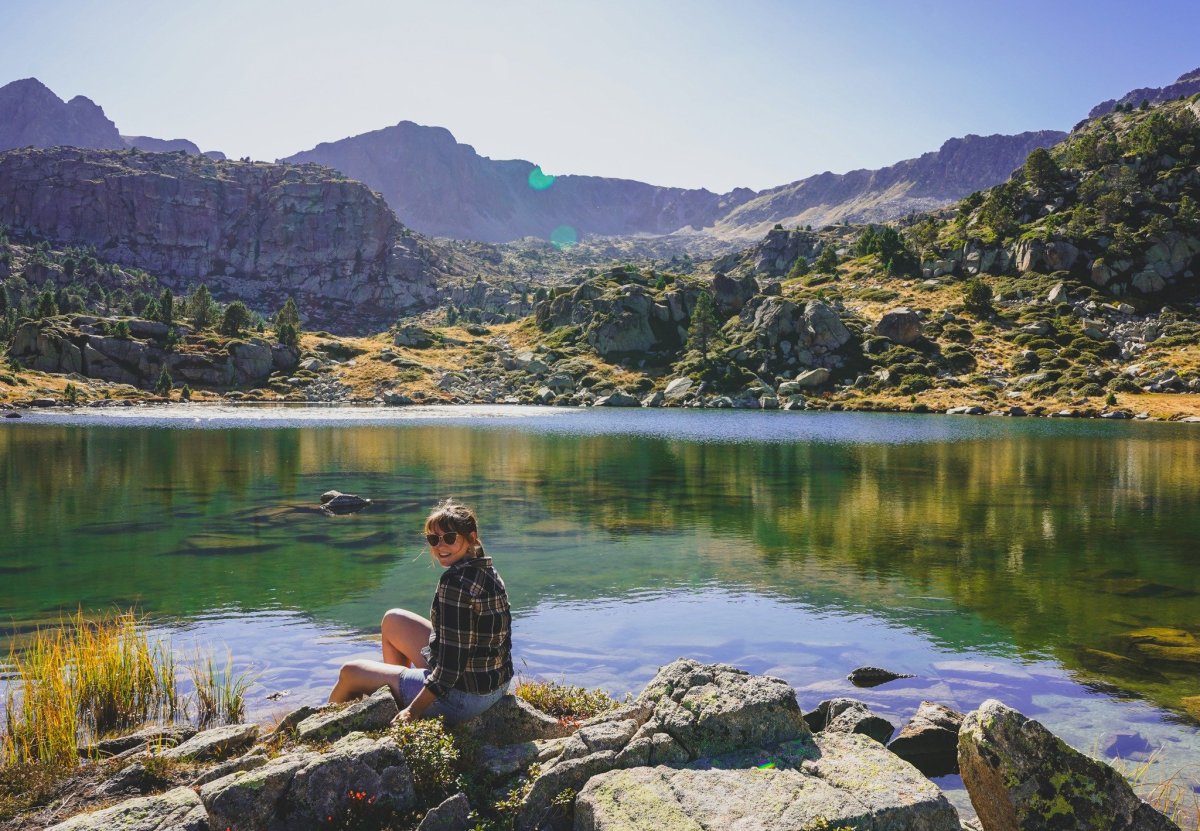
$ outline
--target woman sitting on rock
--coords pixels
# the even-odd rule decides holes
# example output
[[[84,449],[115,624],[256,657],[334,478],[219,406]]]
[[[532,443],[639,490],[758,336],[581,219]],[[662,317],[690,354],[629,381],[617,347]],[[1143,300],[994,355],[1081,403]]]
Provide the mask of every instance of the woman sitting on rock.
[[[402,708],[396,720],[409,721],[441,715],[450,725],[480,714],[502,698],[514,673],[511,657],[511,616],[505,586],[479,541],[477,519],[472,510],[452,500],[445,500],[427,517],[424,528],[432,559],[443,568],[428,619],[404,609],[390,609],[381,621],[383,661],[355,660],[343,665],[329,701],[343,702],[388,685]]]

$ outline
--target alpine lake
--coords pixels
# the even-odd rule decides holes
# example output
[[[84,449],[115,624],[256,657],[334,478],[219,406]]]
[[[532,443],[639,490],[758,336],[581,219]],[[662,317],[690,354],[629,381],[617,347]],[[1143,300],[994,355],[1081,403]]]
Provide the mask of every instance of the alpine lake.
[[[829,696],[855,696],[900,727],[926,698],[965,712],[994,697],[1039,720],[1078,750],[1128,767],[1151,759],[1148,777],[1200,782],[1200,433],[1196,425],[871,414],[467,407],[352,409],[180,406],[29,413],[0,424],[0,655],[38,626],[54,625],[66,614],[138,610],[183,663],[205,652],[256,678],[247,695],[248,718],[261,719],[324,700],[343,659],[378,656],[378,622],[385,609],[400,606],[427,614],[438,575],[421,537],[423,518],[440,498],[454,496],[478,509],[482,539],[507,585],[514,613],[514,658],[520,676],[604,688],[618,697],[640,690],[660,666],[682,655],[784,678],[806,711]],[[369,497],[372,505],[353,515],[329,516],[319,511],[319,496],[330,488]],[[914,675],[872,689],[855,689],[844,676],[862,664]],[[960,805],[966,798],[954,776],[938,780]]]

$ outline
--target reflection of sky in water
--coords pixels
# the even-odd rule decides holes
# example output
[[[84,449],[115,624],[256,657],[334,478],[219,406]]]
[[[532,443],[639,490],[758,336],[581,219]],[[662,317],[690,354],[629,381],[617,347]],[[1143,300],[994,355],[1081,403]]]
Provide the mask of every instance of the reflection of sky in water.
[[[843,444],[879,444],[938,443],[1015,437],[1066,438],[1184,436],[1200,435],[1200,430],[1189,424],[1001,418],[863,413],[596,408],[592,409],[496,405],[383,407],[340,407],[260,405],[174,405],[167,407],[117,407],[28,413],[21,422],[146,428],[152,426],[192,429],[225,429],[239,427],[332,427],[432,424],[509,430],[556,435],[599,435],[622,434],[703,442],[813,442]]]

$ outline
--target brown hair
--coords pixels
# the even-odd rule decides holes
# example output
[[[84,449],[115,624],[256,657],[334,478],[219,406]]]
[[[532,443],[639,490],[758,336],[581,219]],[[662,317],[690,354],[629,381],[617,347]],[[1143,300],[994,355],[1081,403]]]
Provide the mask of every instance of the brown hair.
[[[426,518],[424,526],[425,533],[434,533],[437,528],[443,533],[450,531],[456,532],[469,538],[472,533],[477,535],[475,541],[470,547],[470,557],[484,556],[483,546],[478,537],[478,522],[473,510],[451,498],[447,498],[438,504]]]

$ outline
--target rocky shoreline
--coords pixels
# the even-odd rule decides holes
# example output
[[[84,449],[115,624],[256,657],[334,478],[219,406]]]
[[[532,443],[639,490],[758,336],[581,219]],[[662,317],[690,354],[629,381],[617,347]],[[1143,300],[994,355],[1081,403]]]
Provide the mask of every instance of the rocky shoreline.
[[[430,790],[423,749],[389,726],[397,705],[386,689],[350,705],[299,708],[266,732],[255,725],[232,725],[203,730],[154,728],[92,748],[102,774],[54,806],[16,820],[20,831],[50,823],[52,831],[115,829],[155,831],[281,831],[322,827],[466,831],[473,828],[511,828],[517,831],[657,831],[740,827],[800,831],[1004,831],[1046,829],[1170,831],[1179,827],[1137,796],[1118,772],[1067,747],[1038,723],[992,699],[966,715],[927,701],[893,740],[894,726],[851,698],[830,699],[805,713],[786,682],[723,665],[680,659],[662,668],[637,697],[580,723],[550,717],[511,695],[487,713],[450,731],[451,742],[465,750],[470,794],[450,784]],[[978,817],[962,818],[928,776],[960,773]],[[481,804],[487,793],[505,795],[494,805]]]

